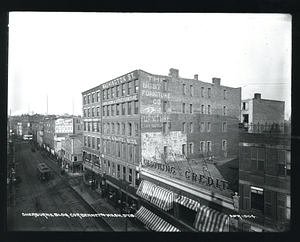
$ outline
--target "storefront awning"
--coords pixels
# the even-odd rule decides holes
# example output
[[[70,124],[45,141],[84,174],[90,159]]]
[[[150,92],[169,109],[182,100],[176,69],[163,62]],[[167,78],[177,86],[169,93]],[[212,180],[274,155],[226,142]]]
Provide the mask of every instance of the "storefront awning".
[[[136,194],[148,201],[150,201],[154,190],[156,186],[156,185],[152,183],[145,180],[142,180],[142,181],[139,186],[137,191]]]
[[[177,195],[176,199],[175,197],[175,202],[176,202],[186,207],[195,211],[197,211],[200,206],[201,206],[200,203],[194,200],[181,195]]]
[[[166,211],[173,208],[173,203],[174,199],[173,192],[158,186],[156,186],[154,191],[153,192],[152,197],[150,202],[162,209]]]
[[[209,207],[202,205],[198,210],[195,220],[194,225],[194,227],[198,230],[202,232],[229,232],[229,216],[209,208]]]
[[[139,210],[136,212],[135,217],[145,224],[148,227],[152,230],[159,232],[180,232],[180,230],[175,227],[147,209],[145,207],[141,206]]]
[[[108,180],[106,180],[106,183],[113,187],[117,189],[120,189],[118,186]]]

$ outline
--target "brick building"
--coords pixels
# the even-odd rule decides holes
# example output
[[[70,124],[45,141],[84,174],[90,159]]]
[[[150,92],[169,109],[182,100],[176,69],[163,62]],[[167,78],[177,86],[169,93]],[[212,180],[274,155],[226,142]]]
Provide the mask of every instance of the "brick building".
[[[238,126],[240,115],[241,89],[222,86],[219,78],[214,78],[212,83],[201,82],[196,74],[193,79],[181,78],[177,69],[171,69],[168,76],[151,74],[141,70],[136,70],[82,93],[83,101],[84,145],[83,149],[85,174],[84,181],[108,196],[108,200],[116,206],[122,206],[126,200],[126,205],[138,204],[140,220],[143,221],[145,213],[162,214],[165,207],[155,206],[143,196],[145,187],[153,185],[158,192],[166,192],[172,200],[166,201],[169,212],[165,214],[163,219],[185,231],[194,230],[201,230],[198,223],[195,229],[185,223],[181,224],[174,222],[179,219],[174,213],[184,214],[183,210],[173,209],[173,201],[175,193],[179,199],[190,201],[196,211],[189,211],[192,220],[201,216],[201,212],[197,211],[199,205],[206,205],[207,210],[216,214],[219,219],[223,212],[228,214],[234,210],[232,199],[233,192],[228,189],[228,185],[215,163],[230,161],[238,156]],[[156,168],[168,164],[168,172],[162,172]],[[205,174],[201,173],[204,165],[206,169]],[[101,145],[98,149],[101,139]]]
[[[276,124],[280,124],[284,123],[284,108],[285,102],[283,101],[271,100],[265,99],[261,99],[261,94],[259,93],[255,93],[254,98],[250,99],[242,100],[241,116],[241,120],[243,123],[251,125],[252,124],[263,124],[267,123],[270,124],[274,123]]]
[[[241,128],[239,145],[240,149],[239,160],[239,184],[240,206],[239,213],[249,215],[255,216],[255,218],[240,220],[239,229],[243,231],[270,232],[275,232],[288,231],[290,227],[291,195],[290,186],[291,160],[291,140],[290,125],[256,125],[255,128]]]

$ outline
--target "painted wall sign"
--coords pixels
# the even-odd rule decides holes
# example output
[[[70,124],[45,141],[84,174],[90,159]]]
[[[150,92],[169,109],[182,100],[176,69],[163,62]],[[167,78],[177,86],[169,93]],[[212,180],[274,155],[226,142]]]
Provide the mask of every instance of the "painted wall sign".
[[[208,176],[206,176],[203,174],[191,172],[190,170],[186,170],[183,172],[184,176],[183,176],[185,180],[190,181],[194,183],[205,185],[211,187],[218,188],[223,190],[227,189],[228,185],[227,181],[221,178],[215,178]],[[152,169],[158,170],[158,171],[167,173],[177,177],[179,178],[181,177],[176,175],[181,173],[181,171],[178,171],[178,168],[174,166],[166,164],[159,163],[146,159],[143,156],[143,160],[142,164],[144,167],[148,167]]]
[[[122,76],[106,83],[102,84],[102,88],[105,89],[113,86],[118,85],[125,82],[136,79],[137,78],[137,74],[135,70],[134,72],[132,72],[128,74]]]
[[[138,140],[133,138],[127,138],[115,136],[106,135],[102,135],[102,138],[108,140],[116,141],[130,144],[136,144],[136,145],[138,144]]]
[[[102,102],[102,106],[109,105],[117,103],[120,103],[125,102],[138,100],[138,95],[136,94],[131,96],[119,98],[117,99],[104,102]]]
[[[169,116],[170,115],[151,115],[145,116],[147,115],[141,115],[141,122],[144,123],[159,123],[168,122],[170,121]]]

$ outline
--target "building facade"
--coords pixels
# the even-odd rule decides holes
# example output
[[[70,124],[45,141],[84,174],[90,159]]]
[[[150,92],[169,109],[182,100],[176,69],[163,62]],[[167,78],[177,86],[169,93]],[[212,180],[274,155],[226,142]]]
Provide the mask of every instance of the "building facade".
[[[291,197],[290,185],[291,161],[291,140],[290,125],[269,125],[257,125],[256,128],[252,129],[242,127],[241,130],[239,148],[240,146],[239,176],[240,214],[247,214],[253,216],[249,219],[244,219],[239,221],[239,230],[244,231],[269,232],[276,232],[289,231],[290,227]]]
[[[170,69],[169,75],[154,75],[141,70],[131,72],[82,93],[83,98],[84,128],[84,166],[87,174],[85,182],[92,185],[98,176],[101,185],[97,187],[103,193],[108,196],[108,200],[117,207],[125,203],[127,207],[136,204],[144,210],[138,214],[142,214],[150,210],[161,209],[157,207],[141,206],[141,202],[147,203],[147,199],[141,196],[145,183],[160,184],[164,181],[187,183],[179,188],[177,183],[171,183],[178,189],[169,196],[183,192],[182,199],[189,196],[200,197],[201,193],[197,192],[199,188],[199,179],[200,175],[209,180],[209,186],[201,184],[204,193],[212,184],[212,176],[207,176],[209,172],[215,172],[215,185],[219,193],[213,204],[220,199],[227,204],[226,213],[234,208],[231,197],[234,193],[229,191],[222,175],[214,165],[207,165],[206,161],[213,162],[217,160],[236,158],[238,154],[238,126],[240,115],[241,89],[222,86],[219,78],[214,78],[212,83],[201,82],[195,74],[194,79],[180,78],[178,69]],[[164,174],[158,179],[161,172],[157,169],[151,169],[152,164],[163,165],[169,165],[169,170],[179,169],[176,173],[181,174],[177,178]],[[205,162],[207,172],[196,175],[196,171]],[[93,137],[102,141],[99,151],[93,144]],[[199,230],[199,227],[180,225],[185,230]],[[178,219],[173,213],[167,220],[172,223]],[[161,191],[172,185],[166,183],[160,187]],[[213,201],[209,200],[197,203],[208,205]],[[217,194],[210,191],[204,196],[208,198],[210,193]],[[194,181],[195,188],[189,189]],[[190,191],[189,195],[185,194],[186,190]],[[221,208],[219,203],[218,208],[222,214]]]
[[[271,100],[265,99],[261,99],[261,94],[259,93],[255,93],[254,98],[250,99],[242,100],[241,111],[241,122],[245,123],[246,125],[257,124],[266,124],[264,123],[273,124],[271,123],[279,124],[283,124],[284,122],[284,112],[285,102],[283,101]]]

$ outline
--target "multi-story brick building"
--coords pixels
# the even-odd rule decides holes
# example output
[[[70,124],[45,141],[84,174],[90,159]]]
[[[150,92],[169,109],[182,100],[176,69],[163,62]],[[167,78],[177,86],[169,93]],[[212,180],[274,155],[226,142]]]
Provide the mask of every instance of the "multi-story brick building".
[[[284,122],[284,108],[285,102],[283,101],[272,100],[266,99],[261,99],[261,94],[259,93],[255,93],[254,98],[250,99],[242,100],[241,115],[241,120],[243,123],[251,125],[252,124],[266,124],[264,123],[273,124],[271,123],[279,124],[283,124]]]
[[[239,148],[240,146],[239,163],[239,185],[240,205],[239,214],[252,215],[247,219],[240,220],[239,229],[243,231],[271,232],[276,231],[288,231],[290,227],[291,197],[290,184],[291,162],[291,140],[290,125],[256,125],[255,128],[241,128]]]
[[[97,178],[97,173],[105,177],[108,198],[114,205],[126,200],[128,205],[135,203],[141,206],[140,215],[151,210],[155,213],[163,213],[159,206],[152,206],[142,194],[145,194],[144,188],[151,183],[159,192],[166,191],[172,199],[175,193],[180,198],[195,204],[194,208],[201,204],[218,209],[220,213],[224,212],[228,213],[234,209],[232,198],[233,193],[229,189],[223,175],[213,163],[236,158],[238,154],[238,126],[240,115],[241,89],[222,86],[219,78],[213,78],[213,83],[207,83],[199,80],[196,74],[193,79],[179,78],[179,71],[171,68],[168,76],[151,74],[141,70],[136,70],[82,93],[83,101],[84,122],[87,127],[96,127],[95,131],[84,131],[84,153],[90,153],[84,164],[86,170],[88,183],[93,183]],[[180,218],[172,213],[187,213],[173,208],[173,200],[166,201],[170,206],[164,219],[172,223]],[[101,139],[101,148],[98,153],[97,147],[92,148],[92,137]],[[176,223],[184,230],[193,230],[190,225]],[[195,220],[196,212],[191,210],[189,220]],[[163,172],[157,168],[168,164],[168,168]],[[93,102],[93,93],[97,98],[100,94],[100,101]],[[196,170],[202,170],[202,165],[206,166],[205,174]],[[102,111],[94,116],[92,109]],[[198,223],[194,230],[201,230]],[[168,189],[173,186],[173,193]],[[193,198],[201,202],[193,202]],[[98,176],[100,182],[102,177]]]

